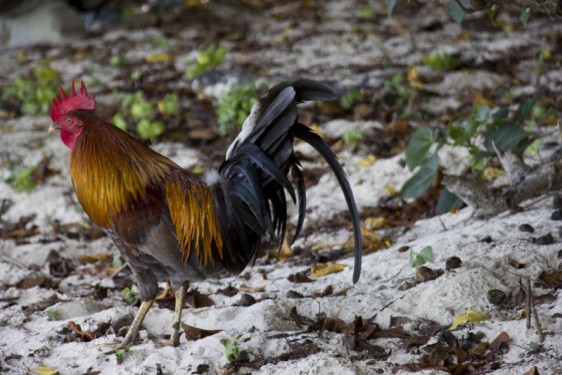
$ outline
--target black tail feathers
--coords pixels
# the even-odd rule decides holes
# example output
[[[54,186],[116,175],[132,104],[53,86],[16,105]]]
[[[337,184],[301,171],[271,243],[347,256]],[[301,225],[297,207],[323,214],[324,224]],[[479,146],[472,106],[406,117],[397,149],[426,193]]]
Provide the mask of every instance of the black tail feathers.
[[[333,88],[326,84],[309,80],[300,80],[292,82],[279,84],[268,91],[255,105],[241,132],[228,150],[227,157],[219,169],[219,178],[212,183],[215,192],[217,216],[221,222],[221,230],[229,244],[240,258],[238,263],[244,266],[256,258],[263,238],[276,239],[279,245],[283,242],[287,220],[286,191],[298,206],[299,214],[293,241],[301,231],[306,209],[306,197],[303,176],[298,162],[293,151],[293,142],[296,137],[310,144],[328,163],[335,175],[345,197],[353,224],[355,255],[353,282],[358,282],[361,270],[362,245],[359,215],[351,188],[342,167],[332,151],[322,138],[297,121],[297,104],[305,101],[322,100],[333,100],[337,97]]]

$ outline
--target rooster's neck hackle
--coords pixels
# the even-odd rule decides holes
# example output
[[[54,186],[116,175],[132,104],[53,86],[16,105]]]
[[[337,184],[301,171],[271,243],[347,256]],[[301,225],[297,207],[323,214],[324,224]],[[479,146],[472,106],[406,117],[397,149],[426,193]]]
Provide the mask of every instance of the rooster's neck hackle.
[[[148,191],[162,185],[166,175],[174,168],[179,168],[176,164],[141,143],[131,136],[123,132],[111,124],[107,123],[93,115],[87,115],[87,118],[82,118],[84,128],[71,151],[70,170],[76,194],[82,206],[95,223],[104,228],[111,226],[114,221],[115,217],[135,203],[147,198]]]

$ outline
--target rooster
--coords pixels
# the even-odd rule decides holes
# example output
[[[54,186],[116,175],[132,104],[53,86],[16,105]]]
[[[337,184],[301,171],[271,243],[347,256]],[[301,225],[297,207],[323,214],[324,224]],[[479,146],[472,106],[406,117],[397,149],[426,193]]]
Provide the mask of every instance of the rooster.
[[[113,241],[131,270],[140,292],[141,305],[123,341],[117,348],[124,348],[132,344],[147,313],[155,301],[159,282],[170,281],[175,295],[175,308],[169,345],[178,346],[181,314],[189,281],[204,279],[225,270],[238,273],[255,260],[263,249],[274,244],[280,246],[285,236],[287,220],[286,191],[298,207],[298,217],[293,240],[297,237],[303,225],[306,203],[303,174],[293,150],[294,139],[298,138],[312,145],[331,167],[344,194],[353,224],[355,255],[353,282],[357,282],[360,275],[362,248],[359,216],[351,189],[341,166],[327,144],[308,127],[297,121],[297,103],[315,100],[333,100],[337,97],[331,86],[316,81],[300,80],[276,85],[254,105],[239,134],[227,150],[225,159],[218,170],[212,170],[201,176],[183,168],[95,114],[96,102],[94,96],[88,94],[83,81],[77,93],[73,82],[68,96],[60,87],[60,99],[56,94],[51,108],[52,130],[60,130],[61,141],[70,149],[70,173],[77,198],[86,213]]]

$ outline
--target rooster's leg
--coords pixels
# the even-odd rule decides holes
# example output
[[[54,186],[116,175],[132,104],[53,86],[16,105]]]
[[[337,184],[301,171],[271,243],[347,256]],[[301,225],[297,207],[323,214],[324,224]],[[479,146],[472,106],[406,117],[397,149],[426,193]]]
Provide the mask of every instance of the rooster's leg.
[[[179,345],[179,332],[181,321],[181,316],[186,295],[187,285],[180,285],[175,292],[175,307],[174,316],[172,324],[172,330],[169,342],[166,342],[165,345],[170,345],[175,347]]]
[[[153,299],[142,301],[142,302],[136,315],[122,343],[118,345],[114,348],[116,350],[125,349],[134,342],[139,330],[142,323],[146,315],[153,304],[155,300]]]

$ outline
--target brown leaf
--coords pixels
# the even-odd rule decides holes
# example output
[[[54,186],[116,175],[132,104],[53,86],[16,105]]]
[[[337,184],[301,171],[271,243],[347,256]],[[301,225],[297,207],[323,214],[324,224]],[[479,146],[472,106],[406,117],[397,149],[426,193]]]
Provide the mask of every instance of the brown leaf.
[[[523,375],[539,375],[539,371],[538,370],[534,365],[530,370],[524,373]]]
[[[305,272],[297,272],[299,273],[292,274],[288,276],[288,280],[294,283],[305,283],[312,282],[315,280],[310,279],[306,274]]]
[[[181,323],[181,327],[185,333],[186,339],[189,341],[193,341],[201,339],[206,337],[211,336],[222,331],[223,330],[207,330],[191,326],[184,323]]]
[[[303,316],[298,313],[296,306],[291,307],[290,315],[291,317],[298,326],[303,326],[310,325],[313,321],[308,318]]]
[[[190,306],[194,308],[207,307],[214,306],[215,303],[213,302],[209,296],[202,294],[196,290],[195,290],[188,292],[186,296],[186,301]]]
[[[502,345],[508,343],[510,339],[509,335],[504,331],[503,331],[489,344],[489,348],[490,352],[495,353],[499,350]]]
[[[562,287],[562,271],[556,271],[548,274],[545,272],[541,273],[539,277],[538,282],[546,288],[550,288],[561,289]]]
[[[97,331],[91,332],[82,330],[81,326],[72,321],[68,321],[68,327],[70,328],[71,332],[67,334],[65,338],[65,342],[88,342],[99,337],[103,336],[106,332],[112,325],[108,322],[101,323],[96,330]]]
[[[29,289],[38,286],[49,289],[55,288],[59,284],[50,277],[38,272],[34,272],[26,277],[15,284],[16,287],[22,289]]]
[[[429,281],[437,278],[441,276],[444,272],[443,270],[439,269],[434,270],[428,267],[424,266],[421,266],[417,268],[415,276],[415,281],[418,283]]]
[[[44,300],[34,303],[29,306],[25,309],[29,312],[40,311],[44,310],[60,301],[60,300],[57,295],[58,294],[52,294],[51,296]]]
[[[227,287],[218,290],[218,293],[222,294],[226,296],[231,297],[237,294],[239,290],[236,288],[230,285],[227,286]]]

